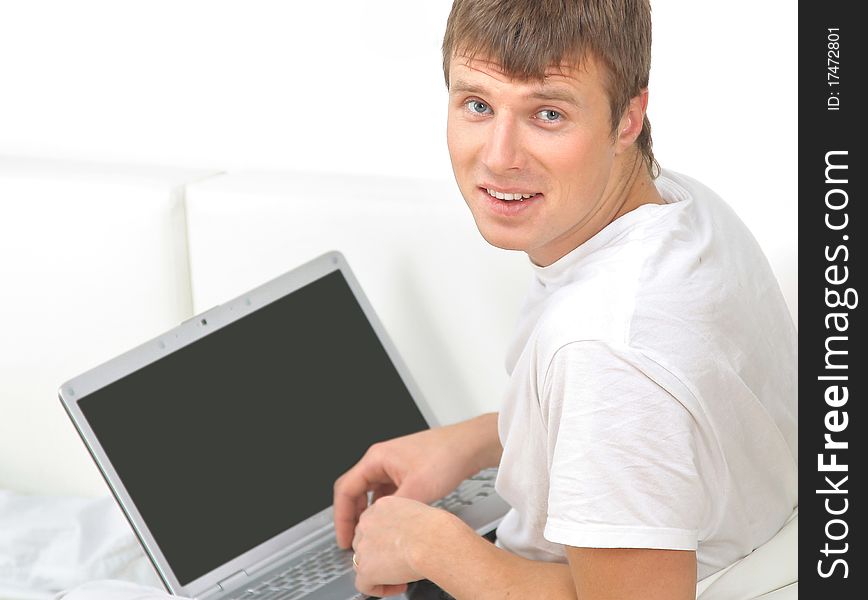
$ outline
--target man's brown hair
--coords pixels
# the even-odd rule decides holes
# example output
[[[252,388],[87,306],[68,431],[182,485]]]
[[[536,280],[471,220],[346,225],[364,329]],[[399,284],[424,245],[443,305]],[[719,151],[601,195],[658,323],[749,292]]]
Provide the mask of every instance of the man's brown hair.
[[[631,99],[648,86],[651,51],[651,21],[649,0],[455,0],[450,13],[443,42],[443,66],[447,89],[449,85],[449,63],[454,56],[477,57],[496,62],[508,77],[543,82],[546,69],[564,64],[579,68],[590,55],[597,59],[606,70],[611,116],[612,134],[616,135],[619,122]],[[652,177],[659,175],[659,165],[653,156],[650,122],[645,115],[642,131],[635,142]]]

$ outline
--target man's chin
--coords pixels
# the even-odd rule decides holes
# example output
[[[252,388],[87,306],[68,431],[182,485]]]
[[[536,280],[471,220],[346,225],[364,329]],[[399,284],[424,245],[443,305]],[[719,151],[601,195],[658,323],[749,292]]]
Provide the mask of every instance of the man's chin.
[[[505,250],[527,251],[527,243],[523,240],[517,239],[515,235],[504,234],[490,231],[484,227],[480,227],[477,221],[477,228],[485,241],[494,247]]]

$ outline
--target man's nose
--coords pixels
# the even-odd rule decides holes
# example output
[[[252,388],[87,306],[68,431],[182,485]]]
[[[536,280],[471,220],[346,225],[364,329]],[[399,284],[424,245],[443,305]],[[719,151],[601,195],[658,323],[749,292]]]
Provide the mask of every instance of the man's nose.
[[[519,128],[513,118],[500,118],[493,121],[482,155],[482,160],[486,167],[494,173],[498,173],[523,169],[525,160]]]

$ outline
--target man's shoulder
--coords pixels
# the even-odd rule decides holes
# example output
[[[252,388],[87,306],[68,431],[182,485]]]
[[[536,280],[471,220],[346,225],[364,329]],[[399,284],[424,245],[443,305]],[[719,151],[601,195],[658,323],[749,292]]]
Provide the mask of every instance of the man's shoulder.
[[[773,282],[773,277],[762,252],[745,227],[718,195],[695,179],[665,170],[658,184],[670,205],[646,207],[647,218],[634,219],[631,228],[621,228],[621,236],[585,255],[573,265],[563,284],[546,299],[535,326],[535,353],[538,361],[547,363],[559,348],[574,342],[596,341],[623,347],[640,347],[651,353],[660,350],[665,356],[675,348],[690,348],[698,352],[710,352],[717,341],[739,332],[754,320],[748,317],[761,299],[757,297],[758,281]],[[742,331],[745,336],[758,335],[758,331]]]
[[[547,343],[557,347],[571,342],[588,341],[604,341],[614,343],[621,343],[625,341],[629,322],[633,315],[635,291],[618,284],[617,279],[606,277],[606,281],[601,277],[573,283],[565,286],[554,293],[539,317],[537,327],[540,343]]]

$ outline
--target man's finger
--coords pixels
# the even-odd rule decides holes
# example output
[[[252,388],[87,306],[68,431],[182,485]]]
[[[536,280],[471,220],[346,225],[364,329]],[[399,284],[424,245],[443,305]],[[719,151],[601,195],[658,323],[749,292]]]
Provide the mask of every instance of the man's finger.
[[[367,505],[367,494],[375,485],[392,482],[379,463],[363,459],[343,475],[335,482],[333,499],[334,521],[338,547],[348,548],[359,515]]]
[[[372,586],[372,591],[368,594],[377,597],[384,597],[396,595],[406,592],[409,584],[379,585]]]
[[[346,513],[338,514],[338,504],[335,503],[334,517],[337,545],[344,549],[349,548],[353,539],[355,529],[361,514],[367,507],[368,503],[367,492],[353,499],[350,513]]]

